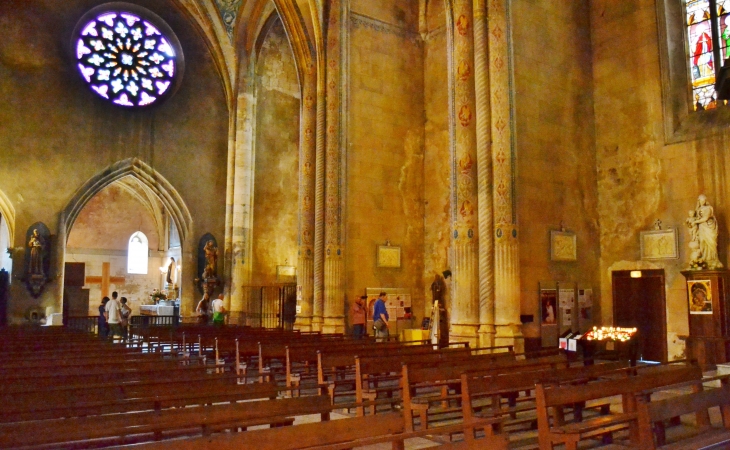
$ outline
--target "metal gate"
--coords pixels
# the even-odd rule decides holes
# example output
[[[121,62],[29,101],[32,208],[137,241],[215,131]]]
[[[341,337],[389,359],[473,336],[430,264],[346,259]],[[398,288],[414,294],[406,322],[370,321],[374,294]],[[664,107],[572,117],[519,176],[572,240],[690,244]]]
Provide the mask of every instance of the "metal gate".
[[[243,304],[248,306],[241,319],[247,326],[269,328],[279,328],[292,331],[296,314],[296,284],[285,284],[283,285],[255,286],[242,286]]]

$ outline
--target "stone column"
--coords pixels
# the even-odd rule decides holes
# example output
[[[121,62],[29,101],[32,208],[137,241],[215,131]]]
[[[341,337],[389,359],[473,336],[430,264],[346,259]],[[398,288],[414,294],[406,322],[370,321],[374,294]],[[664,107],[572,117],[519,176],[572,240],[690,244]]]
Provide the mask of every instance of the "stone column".
[[[237,101],[236,142],[236,148],[234,174],[234,181],[231,240],[231,311],[245,314],[249,312],[248,291],[242,287],[250,283],[250,262],[246,258],[249,253],[251,244],[249,239],[252,222],[252,190],[254,165],[253,140],[253,122],[255,106],[255,101],[250,80],[244,78]]]
[[[489,0],[489,67],[491,90],[491,110],[493,181],[494,189],[495,283],[495,345],[515,345],[517,351],[525,347],[519,318],[520,304],[519,252],[514,178],[515,164],[513,133],[511,85],[511,38],[509,26],[509,0]]]
[[[450,33],[450,69],[449,73],[451,88],[451,142],[453,162],[452,179],[452,219],[453,225],[450,254],[453,275],[450,336],[452,340],[468,341],[472,344],[476,344],[479,325],[478,268],[477,202],[476,149],[475,111],[473,17],[471,0],[453,0],[453,14]]]
[[[233,214],[233,204],[235,172],[235,159],[236,147],[235,143],[236,131],[236,117],[235,108],[229,115],[228,153],[227,164],[226,198],[224,249],[223,259],[224,265],[222,277],[224,281],[223,289],[225,296],[225,306],[227,310],[232,311],[231,302],[232,270],[233,265],[232,254]]]
[[[479,345],[485,347],[494,346],[494,254],[493,223],[492,172],[489,84],[489,70],[488,66],[486,0],[474,0],[474,51],[476,114],[476,133],[478,188],[479,267]]]
[[[319,60],[317,75],[317,86],[315,144],[315,209],[313,271],[313,301],[311,331],[321,331],[323,322],[324,290],[324,237],[325,227],[324,223],[325,159],[325,123],[326,111],[325,100],[326,96],[325,75],[325,64]],[[324,54],[318,56],[323,59]]]
[[[322,331],[328,333],[344,333],[344,294],[342,288],[343,263],[342,252],[340,203],[341,199],[340,186],[340,136],[341,128],[340,105],[342,92],[340,83],[341,67],[341,27],[342,5],[340,0],[331,0],[327,32],[326,108],[327,126],[326,130],[325,193],[325,230],[324,305],[324,321]]]
[[[311,331],[312,325],[314,258],[313,260],[315,218],[314,203],[315,195],[316,141],[316,127],[317,123],[316,106],[316,91],[317,87],[316,70],[315,65],[310,65],[303,71],[301,112],[300,117],[301,121],[299,171],[299,244],[298,253],[297,284],[301,286],[302,300],[297,302],[298,310],[295,323],[295,328],[304,331]]]

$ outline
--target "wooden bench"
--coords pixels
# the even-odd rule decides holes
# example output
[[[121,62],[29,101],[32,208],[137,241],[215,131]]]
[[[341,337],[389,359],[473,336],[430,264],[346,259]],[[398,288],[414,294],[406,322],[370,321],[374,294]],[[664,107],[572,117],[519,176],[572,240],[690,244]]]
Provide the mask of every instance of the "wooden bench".
[[[708,390],[698,390],[692,393],[654,401],[643,398],[639,399],[637,406],[639,437],[639,448],[643,450],[666,449],[664,450],[695,449],[710,447],[714,448],[721,444],[730,447],[730,389],[726,382],[722,387]],[[693,414],[698,415],[697,423],[699,430],[698,434],[667,444],[664,429],[664,422],[686,414]],[[708,414],[708,410],[713,407],[720,407],[721,413],[723,428],[712,428],[709,423],[700,419]]]
[[[139,446],[140,450],[158,450],[169,449],[192,450],[204,449],[227,450],[251,449],[264,450],[342,450],[382,443],[391,443],[392,450],[403,450],[405,439],[426,436],[434,432],[405,432],[403,415],[395,412],[369,416],[304,424],[274,429],[253,430],[242,433],[227,433],[206,437],[149,444]],[[479,449],[500,450],[507,450],[507,438],[502,435],[491,435],[475,441],[444,444],[437,448],[445,450]],[[449,431],[458,431],[462,426],[457,424],[450,427]]]
[[[460,359],[450,360],[448,364],[429,363],[419,362],[402,365],[401,385],[403,400],[403,408],[408,418],[410,413],[413,417],[419,417],[421,428],[427,428],[429,409],[432,413],[445,414],[462,411],[460,407],[449,407],[449,401],[461,399],[458,393],[450,394],[454,390],[460,390],[462,373],[469,371],[480,371],[484,374],[508,373],[517,371],[538,370],[567,366],[568,362],[564,355],[559,355],[528,360],[516,361],[513,353],[497,353],[493,354],[477,355],[467,359]],[[414,425],[410,423],[407,427],[410,431]],[[433,404],[440,404],[439,408],[433,408]]]
[[[84,447],[118,445],[184,436],[206,435],[225,430],[238,430],[253,426],[269,424],[273,426],[292,425],[295,415],[308,414],[320,414],[322,420],[329,420],[330,408],[327,396],[256,401],[231,404],[186,408],[165,409],[158,411],[138,412],[87,417],[0,424],[0,447],[5,449],[16,448],[70,448],[82,442]]]
[[[51,392],[36,392],[7,396],[0,405],[0,423],[87,416],[138,411],[157,411],[168,408],[176,408],[225,402],[234,402],[264,398],[273,399],[277,397],[279,390],[275,383],[236,384],[234,379],[218,379],[218,377],[210,377],[197,380],[186,380],[187,386],[181,388],[181,383],[163,383],[121,386],[106,386],[93,388],[68,390],[58,389]]]
[[[555,443],[564,444],[567,450],[576,450],[579,441],[590,438],[611,439],[612,433],[632,427],[632,437],[635,433],[637,420],[635,394],[657,387],[702,379],[701,369],[696,366],[675,366],[653,371],[648,369],[639,375],[580,384],[550,385],[540,383],[536,385],[536,396],[539,447],[544,450],[551,449]],[[566,423],[564,409],[573,405],[618,395],[622,395],[623,413],[596,417],[576,423]],[[550,425],[550,415],[554,421]]]

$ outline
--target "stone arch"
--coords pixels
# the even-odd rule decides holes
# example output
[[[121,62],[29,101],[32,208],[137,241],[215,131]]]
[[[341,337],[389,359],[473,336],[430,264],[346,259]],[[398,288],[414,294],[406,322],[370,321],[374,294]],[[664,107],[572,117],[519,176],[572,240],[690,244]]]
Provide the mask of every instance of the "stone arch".
[[[79,188],[61,213],[58,226],[56,269],[58,275],[57,291],[58,311],[61,310],[64,287],[63,278],[66,256],[66,247],[68,236],[79,214],[89,200],[108,186],[127,177],[132,177],[146,195],[156,197],[178,229],[183,248],[182,261],[183,267],[193,267],[194,237],[193,219],[184,201],[178,192],[164,177],[145,162],[137,158],[129,158],[113,164],[93,176]],[[188,314],[192,311],[194,299],[193,277],[184,277],[181,284],[182,293],[181,302],[181,314]]]
[[[176,225],[183,241],[187,239],[192,231],[193,220],[188,209],[180,195],[166,179],[149,165],[137,158],[128,158],[110,166],[90,179],[78,190],[62,213],[62,218],[59,231],[63,233],[65,247],[65,240],[80,212],[89,200],[110,184],[128,176],[132,176],[146,188],[156,195]]]
[[[15,236],[15,209],[13,205],[10,201],[8,197],[0,190],[0,213],[5,221],[8,229],[8,239],[10,244],[13,245]]]

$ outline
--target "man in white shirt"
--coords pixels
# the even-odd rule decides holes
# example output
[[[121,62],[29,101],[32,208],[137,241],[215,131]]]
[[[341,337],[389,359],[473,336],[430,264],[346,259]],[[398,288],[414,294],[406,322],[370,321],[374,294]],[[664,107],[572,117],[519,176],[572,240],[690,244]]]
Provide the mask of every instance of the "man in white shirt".
[[[213,300],[212,305],[213,317],[213,321],[214,325],[220,325],[224,324],[225,318],[225,314],[226,310],[224,306],[224,300],[223,302],[224,295],[220,294],[217,299]]]
[[[115,295],[113,297],[106,305],[104,314],[110,329],[110,337],[114,338],[117,337],[121,337],[122,333],[120,324],[121,320],[121,307]]]

